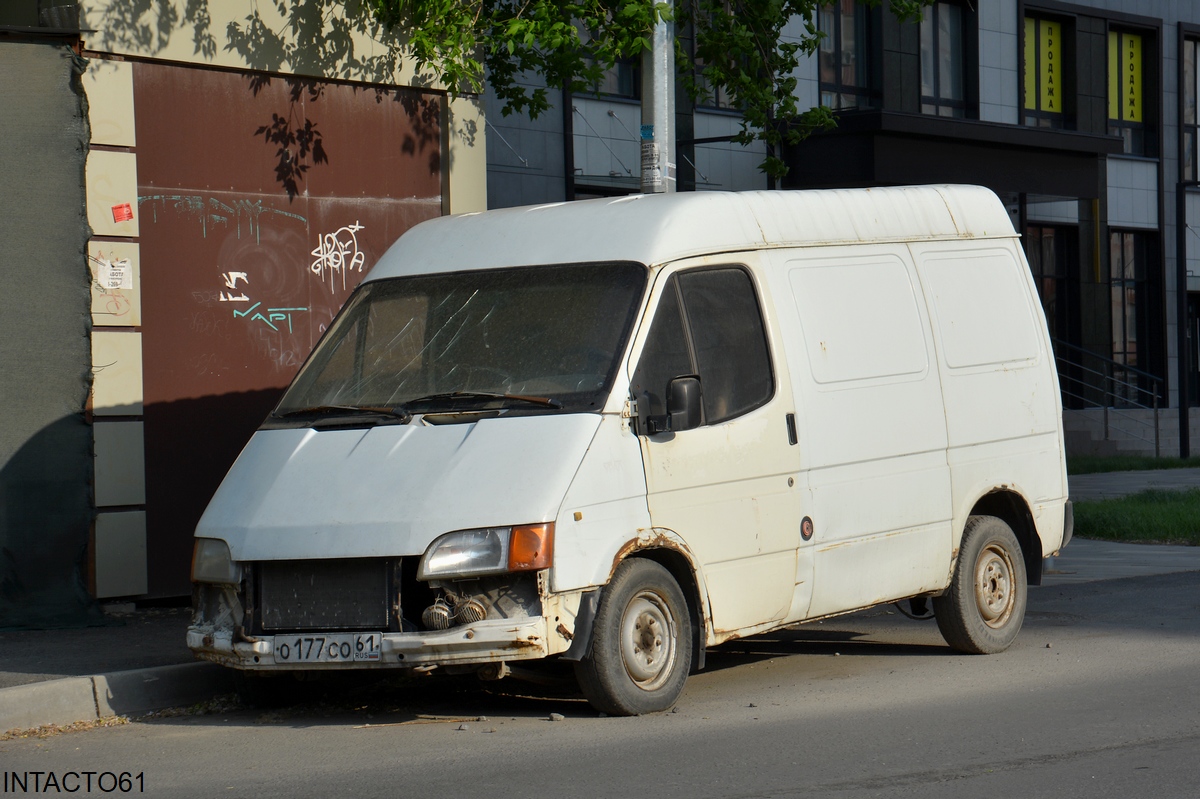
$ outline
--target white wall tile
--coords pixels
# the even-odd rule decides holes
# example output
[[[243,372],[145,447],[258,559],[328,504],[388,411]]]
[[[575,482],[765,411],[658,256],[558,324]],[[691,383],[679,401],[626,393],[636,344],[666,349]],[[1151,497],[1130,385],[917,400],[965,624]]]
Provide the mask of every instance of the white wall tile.
[[[93,373],[92,406],[95,415],[137,415],[142,413],[142,401],[143,397],[141,332],[93,331],[92,336],[92,365]]]
[[[95,502],[98,507],[144,504],[146,500],[145,491],[145,468],[143,423],[139,421],[127,421],[115,422],[98,420],[93,424],[95,473],[94,478]]]

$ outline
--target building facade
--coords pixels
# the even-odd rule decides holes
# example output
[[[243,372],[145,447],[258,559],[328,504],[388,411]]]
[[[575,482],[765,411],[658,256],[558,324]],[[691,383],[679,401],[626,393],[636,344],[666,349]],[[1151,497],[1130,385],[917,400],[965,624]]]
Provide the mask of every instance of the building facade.
[[[826,105],[837,112],[838,127],[785,150],[788,189],[954,182],[986,185],[1002,198],[1024,240],[1058,356],[1067,407],[1172,408],[1195,406],[1200,398],[1200,239],[1200,118],[1197,111],[1200,5],[1162,0],[937,0],[919,23],[900,23],[885,2],[875,9],[851,0],[835,0],[819,10],[817,25],[825,35],[817,53],[801,66],[797,91],[802,106]],[[509,205],[636,190],[638,108],[625,96],[636,84],[617,75],[594,95],[563,98],[561,115],[535,123],[503,120],[489,108],[489,205]],[[695,174],[680,181],[680,190],[768,188],[757,167],[763,155],[722,141],[738,124],[732,109],[680,103],[680,169],[694,161]],[[1160,451],[1179,452],[1178,422],[1159,419]],[[1138,433],[1153,451],[1154,431]]]

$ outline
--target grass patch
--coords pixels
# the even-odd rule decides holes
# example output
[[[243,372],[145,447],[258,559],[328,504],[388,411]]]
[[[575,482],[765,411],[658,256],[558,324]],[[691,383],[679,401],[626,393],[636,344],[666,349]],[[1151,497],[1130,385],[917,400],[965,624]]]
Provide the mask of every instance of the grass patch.
[[[1200,488],[1184,491],[1150,490],[1126,497],[1074,503],[1075,535],[1081,537],[1126,542],[1172,544],[1200,546]]]
[[[1200,457],[1184,459],[1173,457],[1154,458],[1147,456],[1092,456],[1081,455],[1067,457],[1067,470],[1069,475],[1076,475],[1122,471],[1156,470],[1186,468],[1200,468]]]

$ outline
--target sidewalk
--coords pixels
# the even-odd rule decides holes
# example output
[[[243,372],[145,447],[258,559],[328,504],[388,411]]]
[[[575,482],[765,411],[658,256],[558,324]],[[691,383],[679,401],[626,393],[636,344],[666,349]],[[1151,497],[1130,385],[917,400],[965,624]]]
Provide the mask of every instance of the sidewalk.
[[[184,643],[190,610],[152,608],[109,616],[110,626],[69,630],[8,632],[0,634],[0,731],[48,724],[63,724],[115,714],[135,714],[171,706],[188,705],[232,690],[232,671],[213,664],[196,662]],[[1046,561],[1043,584],[1049,586],[1186,571],[1200,571],[1200,547],[1125,544],[1076,538],[1056,557]],[[1074,501],[1100,499],[1155,488],[1179,489],[1200,488],[1200,468],[1087,475],[1070,478],[1071,494]]]
[[[185,632],[191,616],[189,608],[154,608],[131,610],[107,615],[108,625],[78,629],[0,632],[0,732],[52,724],[61,725],[115,715],[136,714],[168,707],[189,705],[232,690],[230,671],[213,664],[195,662],[185,643]]]
[[[1074,501],[1086,501],[1120,497],[1152,489],[1181,490],[1200,488],[1200,468],[1188,468],[1104,473],[1070,476],[1068,480],[1070,497]]]

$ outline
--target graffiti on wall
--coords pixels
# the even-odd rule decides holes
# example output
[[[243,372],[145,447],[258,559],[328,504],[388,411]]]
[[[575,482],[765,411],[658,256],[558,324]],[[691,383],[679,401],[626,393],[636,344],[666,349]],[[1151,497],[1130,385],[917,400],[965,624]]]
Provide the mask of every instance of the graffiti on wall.
[[[286,323],[287,333],[293,333],[292,314],[307,311],[308,307],[268,307],[261,310],[262,301],[257,301],[243,309],[232,308],[233,318],[248,318],[250,322],[260,322],[276,332],[280,331],[280,326]],[[221,274],[226,289],[218,292],[218,301],[229,303],[250,303],[251,299],[244,289],[235,294],[241,282],[249,286],[250,281],[247,273],[243,271],[229,271]]]
[[[255,199],[219,193],[148,193],[137,198],[147,223],[191,227],[193,261],[198,255],[209,263],[201,285],[190,284],[191,320],[188,332],[202,340],[212,339],[212,352],[197,353],[195,368],[198,374],[226,372],[239,357],[218,342],[240,340],[244,343],[234,349],[272,363],[281,372],[297,368],[334,316],[346,295],[367,269],[368,249],[360,239],[371,224],[360,219],[335,221],[318,234],[304,215],[273,207],[269,198]],[[231,332],[241,330],[247,338],[230,339]]]
[[[227,293],[224,291],[219,292],[219,302],[246,302],[250,299],[244,292],[235,296],[233,290],[237,289],[238,280],[249,282],[247,272],[235,271],[230,272],[222,273],[226,287],[231,290]]]
[[[315,257],[309,269],[324,282],[328,273],[331,294],[335,288],[334,283],[335,275],[340,276],[343,291],[347,286],[347,275],[352,271],[361,273],[365,262],[365,256],[359,249],[356,233],[365,228],[357,220],[353,224],[343,226],[334,232],[325,234],[319,237],[317,247],[310,253]]]
[[[265,215],[268,219],[275,216],[297,220],[307,225],[307,219],[299,214],[265,205],[262,200],[240,199],[230,202],[225,202],[217,198],[183,194],[173,195],[162,194],[139,196],[138,200],[139,208],[148,202],[152,220],[156,222],[159,209],[168,209],[193,218],[201,225],[202,236],[207,238],[210,227],[219,226],[232,227],[239,239],[245,233],[260,241],[260,227]]]

